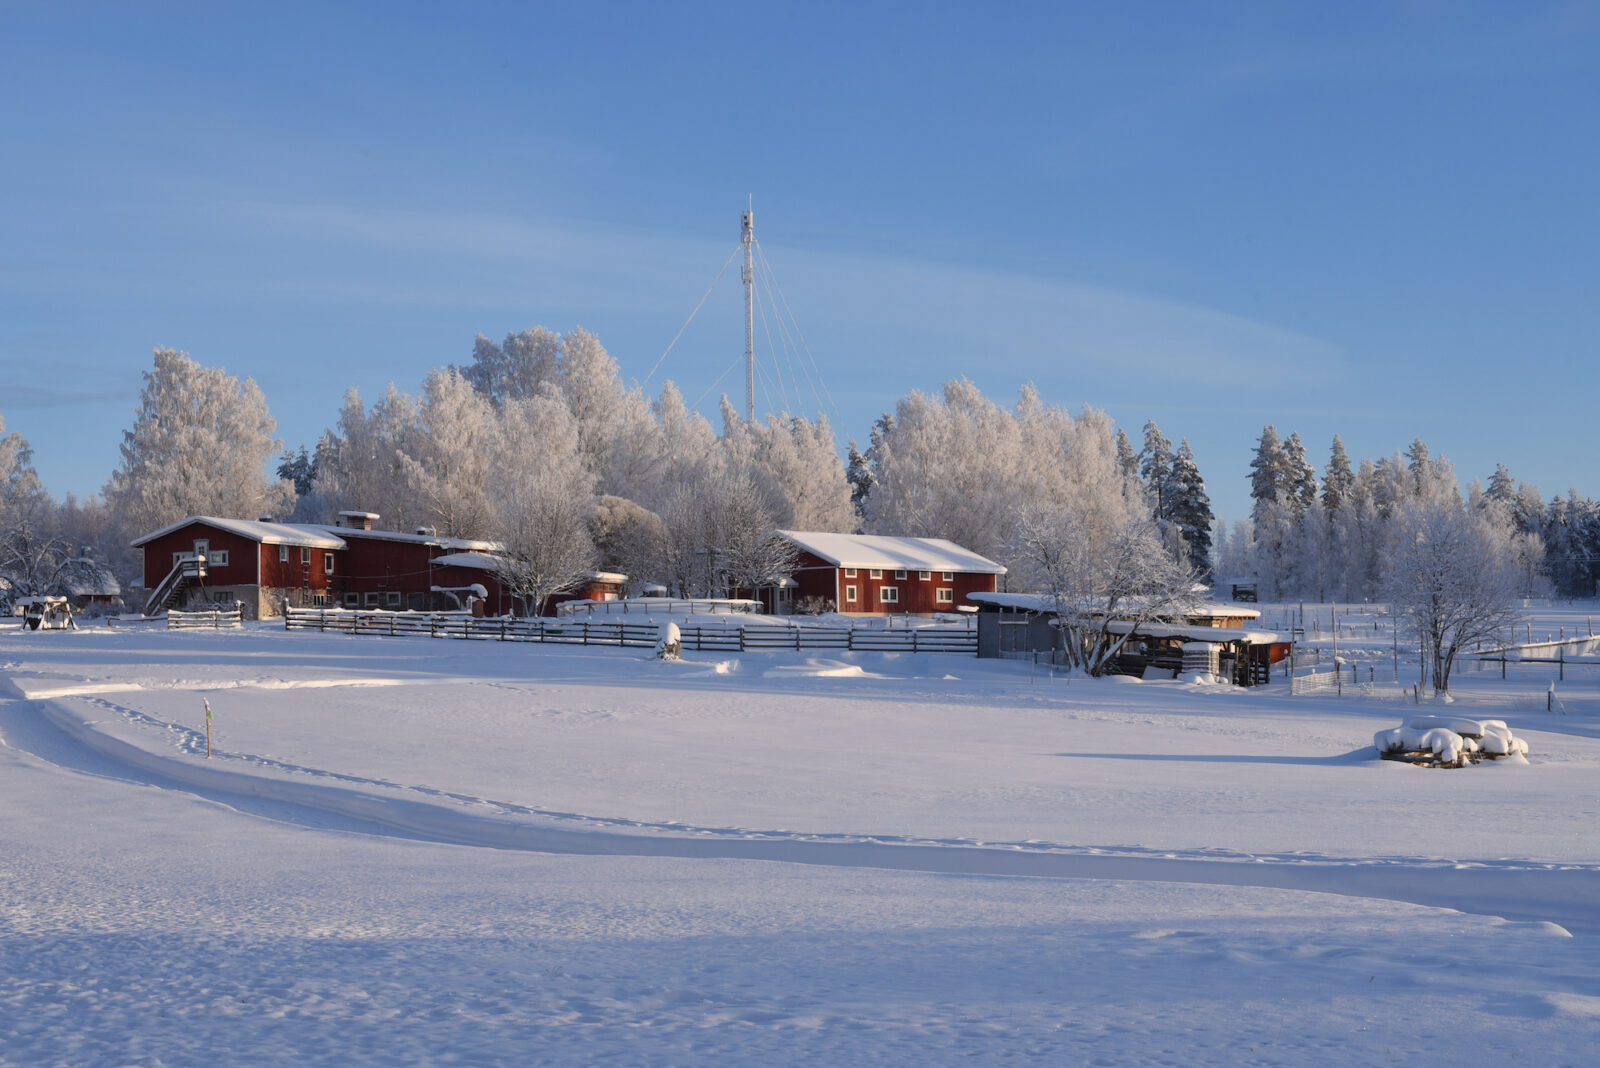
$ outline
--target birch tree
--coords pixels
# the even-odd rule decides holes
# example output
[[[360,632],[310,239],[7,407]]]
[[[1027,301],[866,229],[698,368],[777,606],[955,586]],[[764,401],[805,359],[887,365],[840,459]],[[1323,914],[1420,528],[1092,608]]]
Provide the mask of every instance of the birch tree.
[[[285,513],[294,498],[291,484],[267,476],[269,464],[281,448],[264,396],[253,380],[231,377],[223,369],[203,367],[180,351],[157,348],[152,370],[146,372],[133,427],[123,433],[120,464],[104,488],[105,500],[122,521],[125,533],[144,533],[190,515],[247,516]]]
[[[1411,503],[1396,518],[1401,533],[1385,574],[1387,590],[1404,628],[1420,643],[1432,688],[1436,693],[1448,693],[1453,665],[1461,652],[1476,643],[1497,640],[1517,619],[1512,602],[1516,591],[1515,565],[1507,530],[1483,515],[1473,515],[1459,505],[1435,500]]]

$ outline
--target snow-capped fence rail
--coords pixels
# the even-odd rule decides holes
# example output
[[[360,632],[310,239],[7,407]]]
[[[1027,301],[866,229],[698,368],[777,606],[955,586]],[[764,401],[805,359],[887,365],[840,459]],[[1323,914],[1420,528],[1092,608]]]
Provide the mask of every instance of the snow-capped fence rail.
[[[243,604],[236,604],[231,607],[200,611],[168,611],[166,618],[167,629],[194,629],[198,628],[219,629],[226,627],[241,627],[243,622]]]
[[[303,629],[360,635],[446,637],[450,638],[606,646],[655,647],[660,628],[653,623],[510,617],[478,618],[460,614],[393,612],[355,612],[338,609],[290,609],[284,613],[285,629]],[[683,651],[736,652],[786,650],[817,650],[977,654],[976,631],[969,627],[937,627],[894,629],[866,627],[679,625]]]

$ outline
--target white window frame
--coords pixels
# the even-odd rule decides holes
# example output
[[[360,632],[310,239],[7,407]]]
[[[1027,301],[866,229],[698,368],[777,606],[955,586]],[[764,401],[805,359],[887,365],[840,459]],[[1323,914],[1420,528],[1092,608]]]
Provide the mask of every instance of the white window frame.
[[[907,579],[908,573],[906,569],[902,568],[895,570],[895,580],[903,580]]]
[[[879,588],[879,595],[880,603],[886,604],[893,603],[899,603],[899,588],[894,586],[887,586]]]
[[[953,604],[953,589],[948,587],[940,587],[936,589],[936,603],[943,604]]]
[[[289,547],[286,543],[278,546],[279,552],[278,558],[280,563],[287,563],[289,560]]]
[[[376,591],[367,591],[364,596],[365,604],[366,607],[378,607],[380,603],[380,594]]]
[[[229,550],[223,549],[209,550],[207,554],[207,560],[209,565],[223,567],[227,566],[229,562]]]
[[[358,592],[352,591],[347,591],[344,595],[343,600],[346,607],[356,608],[360,607],[361,596]]]
[[[868,576],[872,579],[882,579],[883,575],[883,569],[871,569]]]
[[[844,577],[849,578],[857,578],[857,568],[844,568]]]
[[[330,551],[324,551],[324,575],[330,575],[334,574],[335,564],[334,554]]]
[[[387,591],[385,597],[385,601],[387,605],[396,606],[401,603],[401,593],[398,591]]]
[[[845,596],[844,598],[847,603],[855,603],[858,599],[858,587],[853,584],[845,586]]]
[[[954,573],[949,571],[944,571],[942,574],[942,581],[953,581],[954,577]]]
[[[310,547],[303,546],[301,549],[301,562],[302,566],[310,566],[311,552]]]
[[[931,580],[931,571],[924,570],[919,572],[918,575],[919,580],[923,581],[927,581]]]

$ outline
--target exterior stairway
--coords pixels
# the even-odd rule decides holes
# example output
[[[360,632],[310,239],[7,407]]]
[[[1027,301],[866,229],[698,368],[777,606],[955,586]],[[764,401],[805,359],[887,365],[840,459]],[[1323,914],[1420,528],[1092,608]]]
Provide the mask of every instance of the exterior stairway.
[[[207,576],[206,557],[193,554],[182,554],[167,575],[151,592],[147,598],[143,612],[144,616],[153,616],[166,610],[181,591],[192,581],[201,581]]]

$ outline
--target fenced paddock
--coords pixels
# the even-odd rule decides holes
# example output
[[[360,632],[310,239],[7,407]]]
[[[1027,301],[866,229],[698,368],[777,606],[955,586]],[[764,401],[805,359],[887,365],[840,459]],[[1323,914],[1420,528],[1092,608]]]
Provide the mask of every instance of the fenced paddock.
[[[657,623],[564,618],[478,618],[462,614],[391,612],[355,612],[337,609],[288,609],[284,615],[285,628],[373,636],[411,636],[593,646],[654,647],[661,633]],[[976,655],[976,631],[971,627],[929,627],[891,630],[877,627],[839,627],[726,623],[719,625],[679,625],[683,651],[725,652],[830,650],[835,651],[937,653]]]

